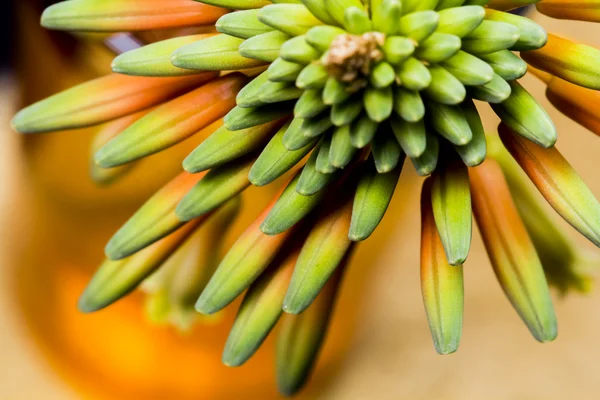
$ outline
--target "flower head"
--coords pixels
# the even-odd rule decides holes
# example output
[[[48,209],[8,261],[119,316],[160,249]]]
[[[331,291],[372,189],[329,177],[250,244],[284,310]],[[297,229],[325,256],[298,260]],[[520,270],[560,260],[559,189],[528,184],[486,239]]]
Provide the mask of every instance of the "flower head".
[[[112,63],[114,73],[60,93],[20,112],[12,122],[17,130],[28,134],[107,123],[94,142],[93,177],[104,184],[118,178],[135,161],[196,135],[206,138],[183,162],[184,171],[158,192],[115,234],[106,247],[106,260],[79,301],[85,312],[106,307],[141,284],[150,294],[149,309],[153,318],[188,326],[195,312],[214,315],[247,290],[222,358],[227,365],[242,365],[256,350],[284,312],[286,316],[278,343],[278,382],[282,393],[292,394],[303,385],[322,343],[338,286],[355,243],[368,238],[382,220],[398,183],[405,158],[409,158],[419,174],[427,177],[422,192],[421,278],[424,303],[437,352],[444,354],[458,350],[463,316],[463,265],[469,254],[474,214],[501,287],[535,338],[543,342],[556,338],[557,326],[546,278],[561,289],[587,287],[575,264],[576,255],[569,241],[555,229],[539,230],[531,216],[552,229],[552,220],[518,186],[505,155],[487,153],[487,140],[474,100],[489,104],[500,119],[501,142],[558,214],[596,245],[600,245],[600,204],[554,146],[558,135],[547,112],[518,81],[531,64],[548,85],[548,99],[571,118],[600,135],[600,124],[587,105],[598,101],[600,50],[551,35],[530,19],[508,12],[533,0],[381,0],[309,0],[273,4],[265,0],[71,0],[48,7],[41,20],[45,27],[59,30],[109,32],[173,29],[170,37],[121,54]],[[214,256],[239,206],[239,194],[252,184],[263,187],[290,171],[289,182],[219,261]],[[590,2],[542,0],[537,8],[550,16],[597,21],[597,7]]]

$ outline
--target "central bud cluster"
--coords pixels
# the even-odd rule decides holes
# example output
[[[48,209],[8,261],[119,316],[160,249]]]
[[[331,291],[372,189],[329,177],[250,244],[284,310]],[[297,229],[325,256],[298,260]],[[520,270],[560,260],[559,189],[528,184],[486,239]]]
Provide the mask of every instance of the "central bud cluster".
[[[371,32],[360,35],[342,34],[334,39],[326,56],[323,60],[323,64],[330,74],[340,81],[347,83],[351,83],[360,78],[368,77],[371,70],[372,65],[384,59],[384,54],[381,48],[385,42],[385,35],[378,32]]]
[[[357,151],[369,145],[378,172],[385,173],[399,165],[405,155],[411,159],[419,174],[428,175],[436,169],[442,149],[451,149],[469,166],[476,166],[484,160],[486,153],[484,132],[472,99],[490,103],[505,123],[510,124],[513,105],[528,95],[515,80],[526,74],[527,65],[510,50],[525,51],[542,47],[547,41],[546,31],[528,19],[504,12],[484,8],[475,2],[455,1],[372,0],[368,7],[356,0],[308,0],[300,4],[273,4],[257,9],[234,12],[220,18],[216,27],[222,33],[244,39],[237,47],[239,54],[247,59],[270,63],[269,67],[242,90],[237,97],[238,106],[224,120],[229,130],[243,129],[280,109],[283,116],[293,108],[294,117],[283,138],[283,143],[289,151],[316,145],[317,173],[328,174],[344,168],[365,152]],[[535,141],[536,132],[520,129]],[[519,99],[505,102],[515,92]]]

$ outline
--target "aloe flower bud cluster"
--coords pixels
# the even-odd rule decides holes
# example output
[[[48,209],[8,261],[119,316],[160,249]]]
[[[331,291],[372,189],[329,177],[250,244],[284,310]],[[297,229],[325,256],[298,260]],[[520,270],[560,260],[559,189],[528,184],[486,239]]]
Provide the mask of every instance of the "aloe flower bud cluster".
[[[587,269],[599,260],[595,254],[583,256],[567,236],[558,231],[523,178],[527,177],[558,214],[595,245],[600,246],[600,203],[554,146],[558,134],[547,112],[517,80],[530,71],[548,85],[547,97],[558,110],[600,136],[600,118],[591,110],[600,105],[600,50],[552,35],[528,18],[509,11],[537,1],[527,0],[349,0],[307,0],[284,2],[261,0],[69,0],[49,7],[41,23],[52,30],[111,32],[175,29],[170,37],[121,54],[112,61],[113,73],[60,93],[23,110],[12,120],[15,129],[25,134],[100,125],[94,144],[93,178],[102,183],[119,179],[139,160],[194,136],[203,141],[182,163],[183,172],[154,195],[112,238],[106,248],[107,258],[80,299],[80,308],[87,313],[106,307],[140,285],[149,293],[149,313],[157,319],[189,327],[197,312],[208,315],[220,311],[246,291],[222,358],[227,365],[240,365],[253,355],[282,316],[276,369],[280,391],[292,395],[304,384],[325,336],[335,297],[356,242],[367,239],[381,222],[392,199],[407,157],[424,180],[421,203],[421,282],[424,303],[436,350],[442,355],[456,351],[460,343],[463,315],[463,264],[469,255],[474,215],[500,286],[534,337],[543,343],[557,336],[557,325],[547,281],[561,289],[588,290]],[[288,182],[220,260],[213,257],[240,206],[239,196],[249,185],[264,186],[285,175]],[[600,22],[599,1],[541,0],[536,7],[548,16]],[[500,119],[499,139],[485,133],[475,102],[489,104]]]

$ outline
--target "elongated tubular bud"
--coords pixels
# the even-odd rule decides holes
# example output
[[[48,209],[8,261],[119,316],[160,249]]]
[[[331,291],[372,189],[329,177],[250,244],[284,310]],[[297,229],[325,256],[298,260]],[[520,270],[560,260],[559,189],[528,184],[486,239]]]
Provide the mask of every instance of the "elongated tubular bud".
[[[161,103],[191,88],[215,78],[218,74],[210,72],[206,72],[198,75],[168,78],[140,77],[135,77],[116,74],[110,74],[79,85],[52,96],[28,107],[16,114],[12,121],[14,129],[23,133],[37,133],[91,126],[122,117],[148,108]]]
[[[353,182],[346,182],[346,186],[336,200],[330,199],[331,201],[319,215],[315,224],[304,243],[295,268],[283,305],[284,312],[298,314],[307,309],[323,288],[335,270],[339,266],[350,247],[352,242],[348,238],[352,209],[352,198],[350,190]]]
[[[514,204],[500,167],[495,161],[488,159],[482,164],[470,170],[470,176],[473,198],[473,210],[486,248],[496,275],[503,290],[535,338],[541,342],[553,341],[557,334],[557,323],[542,266],[530,238]]]
[[[499,129],[501,139],[507,149],[553,208],[571,225],[594,244],[600,247],[600,205],[596,198],[587,186],[556,148],[544,149],[517,136],[505,126],[501,125]]]
[[[258,35],[272,31],[274,28],[264,24],[258,18],[260,10],[256,10],[252,10],[238,11],[239,12],[225,14],[215,23],[216,31],[240,38],[246,39]]]
[[[116,57],[113,61],[111,67],[113,72],[136,76],[179,76],[202,73],[202,71],[179,68],[174,66],[171,62],[171,56],[174,51],[183,46],[212,36],[215,34],[200,34],[195,35],[172,38],[147,45],[140,48],[128,51]]]
[[[196,173],[225,164],[261,148],[274,134],[281,121],[276,121],[237,131],[230,131],[223,126],[220,127],[215,131],[187,156],[183,162],[183,166],[185,170],[191,173]]]
[[[78,303],[78,310],[87,313],[97,311],[108,306],[129,293],[156,270],[194,230],[202,222],[196,219],[173,233],[132,256],[116,261],[107,260],[99,268],[81,296]]]
[[[359,241],[367,239],[374,231],[383,218],[392,198],[402,170],[403,162],[399,162],[395,169],[387,173],[382,174],[376,171],[374,162],[371,158],[363,165],[353,202],[351,222],[348,234],[349,239],[353,241]]]
[[[250,185],[248,178],[248,173],[255,159],[256,155],[251,155],[241,158],[235,161],[210,170],[206,174],[194,187],[190,189],[177,206],[176,210],[176,214],[179,219],[183,221],[188,221],[194,218],[202,216],[210,212],[232,198],[238,195]]]
[[[539,12],[552,18],[576,20],[581,21],[600,22],[600,3],[596,0],[544,0],[543,2],[536,4],[536,7]]]
[[[462,265],[467,258],[470,248],[472,232],[471,201],[470,187],[467,167],[459,159],[446,161],[442,168],[437,168],[430,180],[431,202],[436,225],[449,265]]]
[[[324,341],[332,314],[335,302],[341,283],[344,271],[351,257],[352,251],[348,251],[335,273],[310,307],[304,313],[297,315],[285,314],[281,326],[277,339],[276,356],[276,366],[277,384],[280,391],[287,395],[293,395],[305,384],[316,362],[319,351]]]
[[[249,289],[239,309],[233,326],[229,334],[222,357],[223,363],[229,366],[239,366],[246,362],[256,351],[261,345],[283,312],[282,306],[286,291],[290,281],[299,252],[299,248],[276,258],[268,269]]]
[[[212,314],[222,309],[230,303],[256,280],[274,258],[285,242],[292,233],[292,229],[278,235],[265,235],[260,229],[260,224],[273,207],[276,201],[273,201],[236,241],[222,261],[196,303],[196,310],[204,314]]]
[[[503,123],[522,136],[546,148],[552,147],[555,143],[557,139],[557,133],[553,123],[546,111],[539,104],[532,95],[528,92],[516,81],[509,82],[511,89],[511,93],[508,99],[501,103],[492,105],[494,112],[499,116]]]
[[[115,233],[106,246],[105,251],[108,258],[112,260],[122,259],[153,243],[184,225],[183,221],[178,218],[175,213],[176,206],[184,196],[199,180],[203,178],[204,174],[192,175],[184,171],[157,192]]]
[[[423,300],[431,332],[436,350],[439,354],[449,354],[455,352],[458,348],[461,336],[463,315],[463,265],[452,266],[448,264],[435,224],[431,200],[431,179],[427,179],[423,186],[421,200],[421,283]]]
[[[140,31],[202,25],[212,23],[227,12],[224,9],[196,2],[184,0],[153,0],[149,1],[125,0],[72,0],[68,2],[61,2],[47,8],[41,18],[41,25],[49,29],[76,31],[113,32],[132,31]]]
[[[160,106],[137,121],[100,149],[94,157],[99,166],[110,167],[119,165],[151,155],[174,145],[186,139],[225,115],[235,106],[235,97],[246,81],[246,77],[236,72],[208,83],[197,89]]]
[[[596,67],[600,62],[600,50],[593,47],[573,42],[554,35],[550,34],[546,45],[540,49],[521,53],[522,58],[534,67],[541,69],[563,79],[581,86],[596,90],[600,89],[600,72]]]
[[[175,66],[180,68],[204,70],[210,71],[235,70],[257,67],[265,64],[262,60],[248,58],[241,55],[238,49],[245,40],[224,34],[220,34],[203,39],[180,48],[172,54],[171,61]]]
[[[589,107],[581,108],[580,100],[583,99],[577,95],[575,90],[572,92],[573,96],[570,95],[566,98],[559,92],[549,86],[546,91],[546,96],[552,105],[562,113],[589,130],[595,134],[600,136],[600,119],[591,111],[595,109],[593,106]],[[577,88],[586,90],[596,94],[597,92],[574,85],[561,80],[560,78],[555,78],[556,81],[561,81]],[[589,102],[590,105],[595,103]]]

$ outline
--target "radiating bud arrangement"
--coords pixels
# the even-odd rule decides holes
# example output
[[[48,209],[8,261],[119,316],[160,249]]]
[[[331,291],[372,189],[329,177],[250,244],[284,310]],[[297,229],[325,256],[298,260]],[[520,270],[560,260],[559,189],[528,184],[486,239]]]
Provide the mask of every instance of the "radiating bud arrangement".
[[[94,141],[91,174],[97,183],[108,184],[126,173],[135,161],[163,150],[193,136],[203,141],[183,162],[183,172],[155,194],[123,226],[106,245],[107,258],[80,299],[80,309],[89,312],[104,308],[139,286],[148,293],[147,312],[153,321],[189,328],[197,315],[217,314],[246,291],[223,353],[223,363],[239,367],[254,354],[281,317],[277,348],[277,382],[282,393],[292,395],[304,385],[323,342],[337,291],[356,242],[369,238],[381,222],[396,190],[407,158],[420,176],[426,176],[421,199],[421,279],[423,300],[436,351],[444,355],[458,350],[463,322],[463,263],[467,263],[475,219],[501,288],[534,337],[543,343],[554,339],[558,331],[547,282],[563,292],[572,287],[584,292],[590,284],[584,272],[599,259],[597,253],[582,256],[529,191],[523,189],[520,167],[555,211],[596,246],[600,246],[600,203],[554,146],[558,134],[546,110],[518,81],[529,69],[547,84],[547,97],[556,108],[600,136],[600,119],[591,110],[600,103],[600,50],[549,34],[534,21],[509,11],[535,2],[541,12],[553,17],[598,21],[598,2],[551,0],[309,0],[287,3],[257,0],[68,0],[49,7],[41,19],[44,27],[73,31],[124,32],[172,28],[165,40],[150,43],[117,56],[112,63],[113,74],[90,81],[26,108],[14,117],[13,126],[23,134],[101,125]],[[239,196],[247,187],[269,185],[287,174],[279,193],[220,258],[223,238],[239,207]],[[476,104],[491,107],[501,120],[499,141],[485,133]]]

